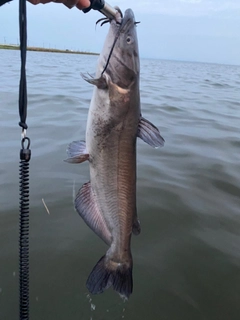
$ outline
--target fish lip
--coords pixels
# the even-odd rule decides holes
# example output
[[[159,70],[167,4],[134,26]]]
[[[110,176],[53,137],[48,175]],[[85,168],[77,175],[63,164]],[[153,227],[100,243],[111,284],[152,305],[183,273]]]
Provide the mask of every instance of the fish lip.
[[[134,22],[135,20],[134,14],[132,10],[132,8],[131,10],[130,8],[126,10],[122,19],[122,25],[126,24],[129,20]]]
[[[124,16],[122,18],[121,23],[117,22],[116,20],[112,20],[111,23],[114,23],[119,26],[120,30],[121,33],[125,31],[126,26],[127,26],[132,23],[134,24],[135,20],[134,14],[132,10],[132,9],[128,8],[130,9],[128,9],[124,12]],[[119,12],[121,13],[120,10]]]

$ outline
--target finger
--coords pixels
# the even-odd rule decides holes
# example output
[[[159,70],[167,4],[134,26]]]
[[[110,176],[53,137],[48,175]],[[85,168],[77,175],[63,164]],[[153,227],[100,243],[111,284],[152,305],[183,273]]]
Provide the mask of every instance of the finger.
[[[90,1],[88,0],[79,0],[76,5],[77,8],[81,10],[89,7],[90,5]]]
[[[81,10],[89,7],[90,5],[90,1],[88,0],[53,0],[56,2],[63,2],[65,6],[66,5],[69,8],[71,8],[75,6],[79,9]]]
[[[34,5],[40,4],[40,3],[44,4],[52,2],[56,2],[52,0],[28,0],[28,2],[32,3]],[[60,2],[62,2],[61,0]]]
[[[52,2],[59,3],[64,3],[67,7],[71,8],[75,6],[79,9],[81,10],[90,6],[90,1],[88,0],[28,0],[28,2],[33,3],[31,4],[36,5],[40,3],[44,4]]]
[[[31,4],[36,5],[40,3],[40,0],[28,0],[28,2],[33,3]]]
[[[59,0],[54,1],[56,2],[61,1],[66,6],[70,9],[76,5],[78,1],[79,0],[61,0],[63,1]]]

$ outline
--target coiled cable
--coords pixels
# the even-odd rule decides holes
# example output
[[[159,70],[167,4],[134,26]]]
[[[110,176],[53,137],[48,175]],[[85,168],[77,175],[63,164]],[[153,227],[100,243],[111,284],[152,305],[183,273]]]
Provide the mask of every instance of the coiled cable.
[[[27,30],[26,25],[27,21],[26,8],[26,0],[19,0],[19,20],[20,42],[21,68],[19,90],[19,112],[20,120],[19,124],[22,128],[22,135],[20,155],[19,189],[20,193],[19,214],[19,296],[19,320],[29,320],[29,162],[31,157],[30,140],[26,135],[26,131],[28,127],[26,123],[27,111],[27,98],[26,65],[27,35]]]
[[[20,166],[19,179],[20,202],[19,229],[19,275],[20,303],[20,320],[29,320],[29,161],[31,156],[30,143],[30,138],[22,138],[22,148],[20,152]],[[28,141],[27,147],[25,149],[24,142]]]

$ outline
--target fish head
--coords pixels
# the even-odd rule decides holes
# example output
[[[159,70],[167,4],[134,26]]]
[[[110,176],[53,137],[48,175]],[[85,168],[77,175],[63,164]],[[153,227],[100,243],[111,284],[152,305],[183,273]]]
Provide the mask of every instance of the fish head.
[[[113,83],[118,86],[127,89],[134,83],[138,83],[139,79],[140,66],[139,59],[138,41],[137,37],[136,28],[136,23],[133,11],[131,9],[127,9],[124,14],[120,23],[114,19],[110,21],[110,27],[100,59],[101,68],[100,69],[102,74],[105,72],[110,78]]]

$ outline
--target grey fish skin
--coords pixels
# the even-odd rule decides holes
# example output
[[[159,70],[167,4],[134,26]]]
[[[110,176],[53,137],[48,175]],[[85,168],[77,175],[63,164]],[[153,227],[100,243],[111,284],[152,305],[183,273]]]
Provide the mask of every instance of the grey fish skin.
[[[110,23],[110,27],[103,50],[100,56],[96,73],[96,78],[84,78],[89,82],[95,85],[88,116],[86,135],[86,144],[82,141],[70,143],[67,151],[69,156],[68,163],[80,163],[89,159],[90,173],[90,182],[83,185],[76,198],[75,205],[77,211],[87,224],[109,247],[106,255],[101,258],[91,272],[87,281],[87,287],[92,294],[100,293],[111,286],[122,296],[129,298],[133,286],[132,275],[131,234],[140,234],[140,225],[137,218],[136,201],[136,141],[137,135],[153,147],[163,146],[164,141],[157,128],[141,116],[140,107],[139,79],[140,67],[135,18],[132,9],[127,9],[120,25],[114,19]],[[107,63],[114,41],[115,43],[109,62]]]

